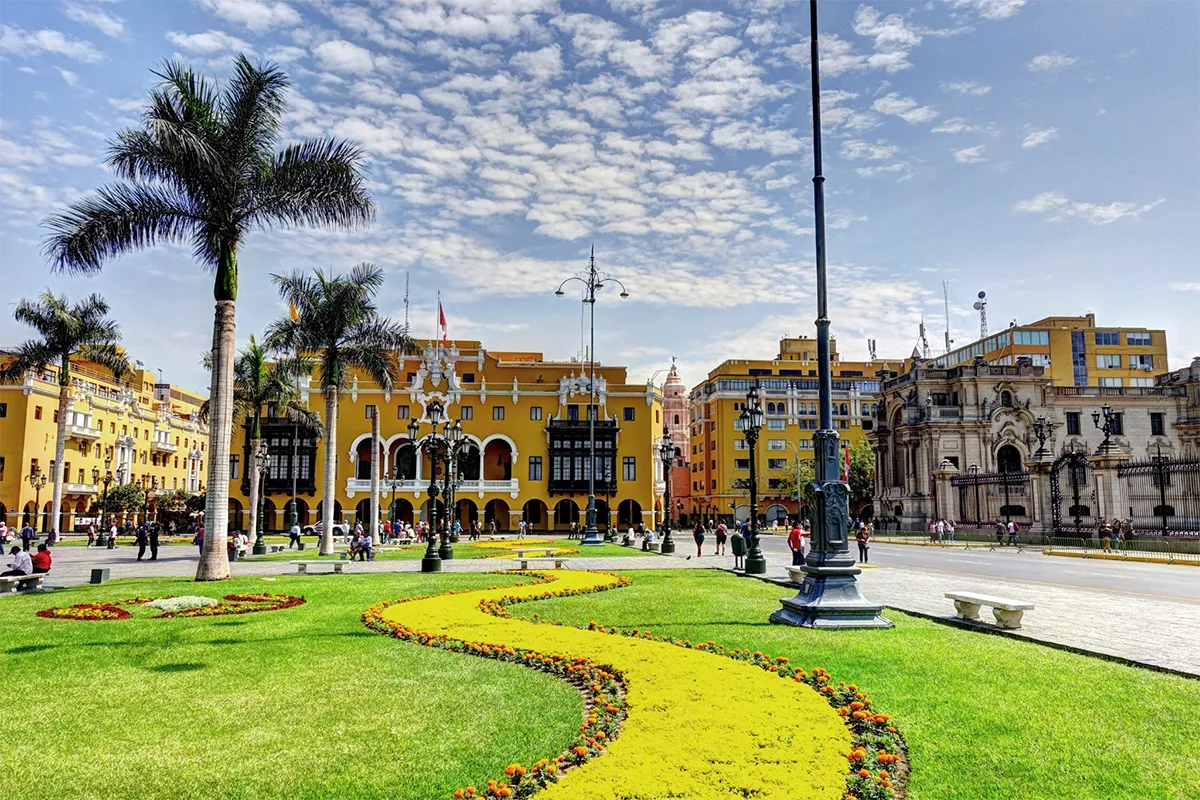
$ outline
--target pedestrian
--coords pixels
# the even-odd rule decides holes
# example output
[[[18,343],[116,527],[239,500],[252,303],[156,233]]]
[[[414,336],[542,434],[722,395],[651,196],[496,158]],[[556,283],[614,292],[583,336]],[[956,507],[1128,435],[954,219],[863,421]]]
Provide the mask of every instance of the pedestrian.
[[[734,560],[734,569],[744,569],[744,558],[746,554],[746,541],[740,530],[736,529],[730,538],[730,544]]]
[[[0,577],[7,576],[26,576],[32,574],[33,567],[30,555],[14,544],[10,550],[9,554],[12,559],[8,565],[9,569],[1,574],[0,572]]]
[[[955,528],[953,522],[947,519],[945,523],[946,538],[949,543],[953,544],[955,540]]]
[[[196,529],[196,532],[192,542],[198,547],[198,552],[201,556],[203,555],[204,541],[204,529],[202,525]]]
[[[497,525],[494,519],[489,523],[489,538],[494,538],[497,534]]]
[[[301,529],[297,521],[294,521],[289,530],[289,543],[288,548],[290,549],[294,546],[298,546],[301,541]]]
[[[715,527],[716,555],[726,555],[727,530],[723,522]],[[710,519],[709,525],[711,528],[712,524]]]
[[[1008,545],[1017,546],[1017,535],[1020,529],[1019,524],[1011,520],[1008,523]]]
[[[52,561],[52,557],[47,545],[44,543],[37,546],[37,551],[31,558],[32,574],[44,574],[50,572]]]
[[[143,524],[138,527],[135,537],[135,541],[138,547],[138,552],[137,561],[142,561],[146,551],[148,543],[148,537],[145,525]]]
[[[30,550],[31,544],[36,538],[36,534],[33,528],[28,523],[22,527],[21,534],[20,534],[22,541],[22,549],[27,552]]]
[[[862,563],[868,563],[869,559],[868,555],[869,549],[870,533],[866,527],[859,529],[856,535],[856,540],[859,553],[859,561]]]
[[[1099,535],[1103,544],[1103,552],[1107,553],[1111,551],[1112,531],[1106,519],[1102,518],[1098,521]]]
[[[698,521],[693,532],[694,539],[697,547],[697,558],[702,557],[702,546],[705,539],[705,535],[703,526]]]
[[[797,522],[792,528],[788,535],[787,542],[792,554],[792,566],[800,566],[804,565],[803,538],[802,530]]]
[[[107,543],[107,549],[111,550],[115,549],[118,531],[117,525],[114,521],[110,527],[110,534]]]
[[[997,518],[995,522],[995,533],[997,544],[1001,546],[1004,544],[1003,539],[1006,527],[1003,521]]]
[[[373,560],[372,545],[370,536],[362,532],[357,540],[357,550],[360,561]]]
[[[87,548],[91,547],[95,544],[96,538],[95,524],[89,523],[88,528],[88,537]]]
[[[160,530],[158,524],[152,524],[149,531],[149,543],[151,555],[149,561],[156,561],[157,559],[160,541]]]
[[[1122,528],[1124,524],[1121,520],[1112,526],[1112,541],[1114,550],[1120,552],[1122,548],[1122,543],[1123,539],[1122,534]]]
[[[9,539],[9,529],[6,523],[3,519],[0,519],[0,544],[7,544]]]

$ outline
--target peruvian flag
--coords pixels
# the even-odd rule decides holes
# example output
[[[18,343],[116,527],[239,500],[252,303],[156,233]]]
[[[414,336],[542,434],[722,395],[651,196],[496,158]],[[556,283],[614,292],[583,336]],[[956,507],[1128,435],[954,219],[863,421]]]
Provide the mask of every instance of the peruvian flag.
[[[844,448],[844,463],[843,476],[842,480],[848,483],[849,479],[850,464],[851,462],[850,457],[849,446]]]
[[[440,299],[438,304],[439,308],[439,326],[442,336],[442,342],[445,346],[448,338],[447,325],[447,321]]]

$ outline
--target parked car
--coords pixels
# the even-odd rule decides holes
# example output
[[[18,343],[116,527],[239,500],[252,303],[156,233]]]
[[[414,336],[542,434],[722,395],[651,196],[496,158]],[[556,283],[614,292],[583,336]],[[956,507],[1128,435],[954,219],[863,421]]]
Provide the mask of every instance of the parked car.
[[[302,535],[314,535],[319,537],[323,531],[323,522],[319,521],[314,525],[307,525],[302,528]],[[342,522],[333,522],[333,535],[338,536],[345,536],[349,534],[350,530],[348,523]]]

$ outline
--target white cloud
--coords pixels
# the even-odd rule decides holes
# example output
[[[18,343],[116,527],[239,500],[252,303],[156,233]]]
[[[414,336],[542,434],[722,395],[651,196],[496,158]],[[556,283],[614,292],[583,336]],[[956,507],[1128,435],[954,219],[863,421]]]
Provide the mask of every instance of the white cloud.
[[[715,39],[718,34],[733,27],[733,20],[720,11],[694,10],[683,16],[662,21],[658,26],[653,37],[653,43],[658,51],[672,57],[692,44],[701,43]]]
[[[104,59],[104,55],[89,42],[68,37],[59,31],[52,29],[43,29],[35,31],[28,31],[19,27],[7,25],[0,25],[0,54],[9,54],[26,58],[35,57],[46,53],[61,55],[85,63],[98,63]]]
[[[278,63],[291,63],[307,56],[307,51],[303,48],[292,46],[280,46],[270,49],[265,55],[266,59]]]
[[[1028,149],[1036,148],[1059,137],[1056,128],[1051,127],[1044,129],[1029,129],[1028,133],[1021,143],[1022,147]]]
[[[856,172],[860,177],[867,178],[871,178],[892,175],[896,175],[900,181],[912,176],[912,166],[907,162],[902,161],[891,163],[886,165],[856,168]]]
[[[1175,282],[1170,284],[1170,289],[1177,291],[1181,291],[1200,292],[1200,282]]]
[[[848,160],[877,160],[893,158],[899,151],[899,146],[889,145],[882,141],[878,141],[873,144],[864,140],[850,139],[842,142],[841,157]]]
[[[303,21],[301,15],[284,2],[268,2],[264,0],[199,0],[200,4],[221,18],[228,21],[244,25],[253,32],[259,33],[278,26],[287,26],[298,25]]]
[[[536,80],[543,82],[548,82],[559,76],[563,70],[563,65],[560,46],[555,44],[536,51],[525,51],[517,53],[510,59],[510,63],[516,68],[521,70]]]
[[[928,122],[939,115],[931,106],[919,106],[916,101],[893,92],[881,97],[872,104],[872,109],[882,114],[898,116],[909,124],[915,124],[921,122]]]
[[[351,72],[363,74],[373,71],[375,67],[375,60],[371,51],[347,41],[338,39],[323,43],[315,48],[314,53],[325,68],[338,72]]]
[[[71,71],[60,68],[56,68],[62,78],[67,85],[73,87],[77,85],[78,81],[78,75]]]
[[[124,21],[95,5],[82,5],[74,3],[68,3],[64,10],[65,16],[70,20],[93,27],[108,36],[116,38],[122,36],[124,32]]]
[[[954,158],[957,163],[970,164],[986,160],[983,155],[985,145],[978,145],[974,147],[953,151]]]
[[[945,0],[954,7],[965,7],[974,9],[984,18],[992,20],[1006,19],[1016,14],[1028,0]]]
[[[921,37],[913,28],[909,27],[904,18],[898,14],[891,14],[882,18],[877,10],[869,6],[860,6],[855,13],[854,29],[857,34],[874,39],[874,46],[877,51],[887,51],[906,50],[921,43]]]
[[[908,50],[896,48],[865,54],[855,52],[853,45],[835,34],[819,34],[820,65],[823,76],[833,77],[846,73],[880,69],[890,73],[894,73],[910,68],[912,64],[907,60]],[[800,42],[785,49],[784,54],[802,69],[809,69],[811,62],[810,38],[806,37]]]
[[[250,44],[238,38],[217,30],[210,30],[194,34],[186,34],[174,31],[168,32],[166,38],[174,45],[190,54],[211,55],[228,52],[235,52],[252,53],[253,49]]]
[[[1078,59],[1056,52],[1046,53],[1033,58],[1028,65],[1029,71],[1047,71],[1060,69],[1068,67],[1076,63]]]
[[[1030,199],[1018,202],[1014,209],[1019,212],[1041,214],[1053,221],[1061,221],[1071,217],[1079,218],[1093,225],[1106,225],[1126,217],[1137,219],[1143,214],[1165,202],[1165,198],[1141,205],[1131,203],[1115,202],[1104,205],[1072,200],[1060,192],[1043,192]]]
[[[993,87],[970,81],[957,81],[955,82],[941,82],[942,91],[962,94],[972,96],[980,96],[988,94]]]
[[[951,134],[976,132],[981,129],[977,126],[969,124],[964,118],[960,117],[947,118],[943,123],[931,129],[931,133],[940,133]]]
[[[802,143],[791,131],[766,129],[748,121],[737,121],[714,128],[711,134],[711,139],[714,145],[735,150],[763,150],[773,155],[795,152],[801,149]]]

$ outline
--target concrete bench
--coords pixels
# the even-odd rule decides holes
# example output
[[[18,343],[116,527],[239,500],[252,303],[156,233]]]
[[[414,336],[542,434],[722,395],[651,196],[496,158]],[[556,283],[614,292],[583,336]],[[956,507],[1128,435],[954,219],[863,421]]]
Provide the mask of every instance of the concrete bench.
[[[282,544],[267,544],[266,546],[268,554],[280,553],[287,549],[287,546]]]
[[[979,623],[979,611],[981,606],[991,607],[998,626],[1007,629],[1020,629],[1023,611],[1034,610],[1034,604],[1025,601],[966,592],[946,592],[945,597],[954,601],[957,614],[962,619]]]
[[[552,563],[554,569],[564,569],[566,559],[561,558],[543,557],[526,557],[513,559],[517,569],[524,570],[546,568]]]
[[[317,560],[315,561],[292,561],[288,563],[297,565],[298,569],[298,573],[309,573],[309,567],[314,566],[327,566],[332,567],[332,573],[342,574],[345,562],[338,560]]]
[[[41,590],[47,573],[36,573],[29,575],[17,575],[0,577],[0,594],[11,593],[13,594]]]
[[[527,557],[526,554],[536,553],[540,553],[542,557],[548,558],[558,548],[549,548],[512,549],[512,552],[516,555],[518,559]]]

